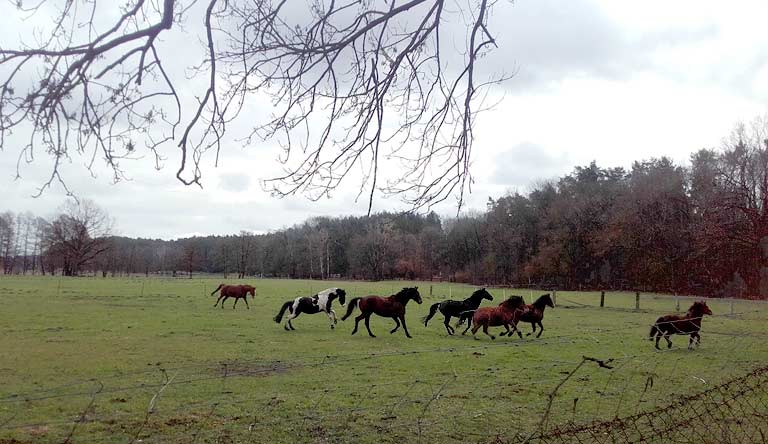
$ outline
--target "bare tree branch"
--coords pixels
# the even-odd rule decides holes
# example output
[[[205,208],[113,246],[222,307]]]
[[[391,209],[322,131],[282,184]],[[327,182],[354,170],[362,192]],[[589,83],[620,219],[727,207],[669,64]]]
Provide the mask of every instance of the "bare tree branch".
[[[218,160],[231,121],[248,119],[242,113],[246,102],[270,100],[275,112],[265,121],[247,122],[253,129],[241,142],[276,141],[282,148],[283,172],[263,180],[263,187],[277,197],[302,193],[314,201],[337,190],[345,179],[358,182],[360,194],[367,193],[370,212],[376,193],[399,195],[415,208],[426,208],[455,195],[460,206],[472,182],[470,171],[474,123],[482,91],[507,78],[503,75],[478,81],[478,62],[496,43],[487,25],[494,0],[478,0],[470,5],[442,0],[390,0],[385,4],[361,0],[312,0],[300,4],[284,1],[208,0],[204,9],[194,1],[164,0],[157,2],[130,0],[104,29],[93,20],[116,7],[99,0],[62,0],[63,5],[35,44],[0,44],[0,148],[16,133],[28,138],[19,155],[17,176],[23,164],[33,162],[40,148],[54,161],[49,179],[39,188],[41,193],[55,182],[67,185],[60,171],[61,160],[88,153],[87,168],[92,171],[99,157],[119,182],[126,177],[120,161],[151,153],[158,169],[166,157],[161,148],[173,142],[181,152],[176,177],[185,184],[201,185],[203,157],[213,149]],[[176,72],[167,68],[167,54],[162,54],[161,36],[186,32],[182,25],[189,17],[202,31],[203,62],[190,66],[193,79],[179,79]],[[31,7],[18,6],[20,13],[40,18],[59,2],[45,0]],[[457,27],[445,25],[464,19],[464,54],[456,53]],[[385,172],[397,168],[395,177]]]

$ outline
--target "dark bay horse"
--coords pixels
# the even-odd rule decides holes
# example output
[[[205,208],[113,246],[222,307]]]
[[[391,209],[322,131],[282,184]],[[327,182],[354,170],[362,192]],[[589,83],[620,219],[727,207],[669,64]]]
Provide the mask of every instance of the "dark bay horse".
[[[483,307],[475,310],[472,319],[472,334],[474,335],[481,326],[484,333],[494,339],[496,338],[488,332],[488,327],[493,326],[503,326],[507,330],[499,335],[503,336],[507,335],[511,336],[516,330],[517,318],[521,312],[520,307],[524,306],[524,299],[520,296],[512,296],[495,307]]]
[[[467,311],[476,310],[479,306],[482,300],[487,300],[492,301],[494,297],[484,288],[475,291],[469,298],[467,298],[462,301],[452,300],[447,300],[433,304],[430,308],[429,314],[423,318],[425,328],[429,321],[438,311],[445,316],[444,323],[446,329],[449,335],[453,335],[456,331],[449,324],[451,317],[460,317],[461,313]]]
[[[231,297],[235,299],[233,306],[234,310],[239,298],[243,298],[248,309],[250,308],[247,301],[247,295],[249,294],[255,298],[255,287],[248,285],[230,285],[220,284],[210,295],[214,295],[217,291],[221,290],[220,294],[214,306],[214,307],[218,305],[221,300],[221,308],[224,309],[223,304],[227,299]]]
[[[689,344],[688,349],[693,349],[694,339],[697,346],[700,344],[700,337],[699,332],[701,328],[701,322],[704,315],[712,315],[712,312],[705,302],[701,301],[697,301],[690,307],[685,315],[667,315],[659,317],[651,328],[649,336],[649,340],[653,341],[655,337],[655,347],[659,349],[659,341],[663,336],[667,343],[668,348],[671,348],[672,343],[669,337],[673,334],[689,335]]]
[[[290,313],[284,325],[285,330],[295,330],[291,322],[302,313],[313,314],[323,312],[327,315],[331,323],[330,326],[332,330],[337,322],[336,313],[332,308],[332,304],[334,300],[338,299],[341,305],[344,306],[346,294],[345,290],[338,288],[328,288],[311,297],[298,297],[283,304],[279,312],[274,319],[276,323],[280,323],[287,309]]]
[[[541,321],[544,316],[544,311],[547,306],[554,308],[554,304],[549,293],[542,295],[533,303],[522,307],[522,311],[518,319],[518,322],[524,322],[532,324],[532,332],[527,334],[526,336],[530,336],[531,334],[536,332],[536,327],[537,323],[540,328],[539,332],[536,337],[540,337],[544,329]],[[522,335],[518,329],[517,331],[519,336],[522,337]]]
[[[380,316],[392,318],[396,324],[395,328],[390,333],[396,332],[402,323],[403,328],[407,337],[411,338],[406,326],[405,317],[405,307],[409,300],[413,300],[420,305],[422,300],[417,287],[406,287],[394,295],[387,297],[373,296],[357,297],[350,300],[346,314],[341,319],[345,320],[353,313],[355,306],[359,307],[361,314],[355,318],[355,325],[352,335],[357,332],[359,321],[364,319],[366,328],[370,337],[375,337],[370,328],[369,323],[371,315],[375,313]]]

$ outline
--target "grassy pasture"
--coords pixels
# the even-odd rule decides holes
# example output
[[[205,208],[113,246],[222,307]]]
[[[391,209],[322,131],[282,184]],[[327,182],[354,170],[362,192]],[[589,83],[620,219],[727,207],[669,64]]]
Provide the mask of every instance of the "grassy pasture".
[[[208,295],[222,279],[116,279],[1,276],[0,281],[0,443],[57,442],[133,442],[357,442],[493,442],[499,437],[530,433],[538,428],[551,391],[587,356],[614,360],[612,371],[585,363],[557,392],[546,424],[607,419],[665,405],[673,394],[693,393],[768,362],[767,303],[735,301],[733,317],[729,301],[710,300],[715,316],[705,319],[700,349],[686,351],[687,338],[675,337],[673,349],[659,352],[645,339],[650,325],[661,313],[675,312],[675,300],[664,295],[642,295],[641,310],[636,311],[634,293],[607,293],[606,308],[599,308],[599,292],[557,292],[557,308],[547,310],[541,339],[447,337],[439,315],[426,328],[419,322],[431,304],[452,295],[455,300],[469,296],[473,287],[451,284],[396,282],[367,283],[245,279],[258,289],[249,311],[241,301],[234,311],[229,300],[225,309],[212,308],[215,298]],[[345,288],[350,295],[389,294],[406,285],[419,285],[425,304],[409,304],[407,318],[411,341],[400,331],[391,336],[392,321],[375,317],[370,326],[378,338],[369,338],[363,328],[353,337],[351,319],[330,330],[325,315],[301,316],[293,322],[298,331],[286,332],[271,320],[283,301],[333,286]],[[506,294],[522,294],[529,303],[536,292],[492,289],[496,304]],[[687,309],[691,300],[680,298],[681,310]],[[335,307],[340,318],[345,309]]]

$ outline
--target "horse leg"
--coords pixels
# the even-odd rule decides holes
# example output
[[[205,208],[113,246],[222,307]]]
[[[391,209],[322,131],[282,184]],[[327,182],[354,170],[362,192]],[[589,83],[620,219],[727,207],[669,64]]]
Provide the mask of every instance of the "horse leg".
[[[233,310],[235,309],[236,305],[239,300],[239,298],[237,297],[234,298]]]
[[[526,336],[530,336],[531,334],[536,332],[536,324],[532,322],[531,324],[532,326],[532,332],[526,334]]]
[[[695,332],[696,340],[696,346],[697,348],[700,344],[701,338],[699,332]]]
[[[511,337],[512,331],[509,327],[509,324],[503,324],[503,328],[504,327],[506,331],[500,333],[500,336],[507,336]]]
[[[290,330],[295,330],[295,329],[292,324],[292,320],[296,318],[300,315],[300,312],[298,310],[289,316],[289,317],[287,322],[290,328]]]
[[[454,330],[453,329],[449,324],[451,317],[450,315],[446,315],[445,317],[444,324],[447,331],[449,335],[453,335],[454,334]]]
[[[355,318],[355,326],[351,334],[353,335],[356,333],[358,329],[358,322],[367,316],[363,313],[361,314]]]
[[[483,327],[483,331],[486,335],[490,336],[492,340],[495,340],[495,336],[490,334],[488,331],[488,324],[484,324]]]
[[[664,338],[667,342],[667,347],[670,348],[672,347],[672,343],[670,339],[670,333],[669,335],[668,333],[664,335]]]
[[[338,323],[335,311],[332,309],[331,308],[330,313],[332,316],[333,324],[337,324]]]
[[[659,343],[660,340],[663,335],[661,331],[659,329],[656,333],[655,340],[655,348],[659,350],[660,350]]]
[[[377,337],[371,332],[369,324],[371,314],[367,314],[365,318],[365,325],[370,337],[375,337],[373,338]]]
[[[329,319],[330,323],[330,328],[333,329],[335,328],[335,316],[331,313],[333,312],[327,312],[327,315]]]
[[[412,338],[407,329],[407,327],[404,315],[401,315],[400,318],[403,328],[407,338]]]
[[[247,294],[246,297],[243,298],[244,301],[247,307],[247,309],[250,309],[249,305],[247,301]]]
[[[221,299],[225,296],[221,295],[220,295],[217,300],[213,307],[216,307]]]
[[[539,338],[543,332],[543,325],[540,320],[538,323],[540,330],[539,328],[539,332],[536,337]]]
[[[465,335],[468,330],[469,330],[472,325],[472,318],[469,318],[467,321],[467,325],[466,329],[462,332],[462,335]],[[476,331],[473,331],[473,336],[475,332]]]
[[[223,300],[222,300],[220,305],[222,310],[224,308],[224,304],[227,299],[229,298],[229,296],[225,296]]]
[[[392,317],[396,324],[395,328],[390,331],[391,334],[397,331],[400,326],[400,322],[397,317]]]

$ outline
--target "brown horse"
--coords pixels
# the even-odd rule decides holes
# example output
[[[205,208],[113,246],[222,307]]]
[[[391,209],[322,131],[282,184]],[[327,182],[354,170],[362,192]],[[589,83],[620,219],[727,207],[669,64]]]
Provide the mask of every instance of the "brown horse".
[[[540,328],[539,332],[536,337],[540,337],[544,329],[541,321],[543,320],[544,315],[544,311],[547,306],[554,308],[554,304],[549,293],[539,296],[536,301],[531,304],[521,307],[522,311],[518,317],[518,321],[532,324],[532,331],[525,336],[530,336],[531,334],[536,332],[536,327],[537,323]],[[518,328],[517,332],[520,337],[523,336]]]
[[[524,299],[520,296],[511,296],[510,298],[502,302],[496,307],[483,307],[475,310],[472,319],[472,334],[474,335],[481,326],[485,334],[491,337],[491,339],[495,339],[495,336],[488,333],[488,326],[503,326],[507,330],[499,335],[510,335],[517,330],[516,326],[520,312],[519,308],[524,305]]]
[[[396,332],[402,323],[403,328],[407,337],[411,338],[406,326],[405,317],[405,307],[409,300],[413,300],[420,305],[422,300],[417,287],[406,287],[394,295],[387,297],[373,296],[357,297],[352,299],[349,304],[346,314],[342,317],[342,321],[347,319],[352,313],[357,305],[362,313],[355,318],[355,325],[352,335],[357,332],[359,321],[364,319],[366,328],[370,337],[376,337],[371,331],[369,326],[370,316],[375,313],[380,316],[392,318],[396,324],[395,328],[390,333]]]
[[[701,328],[701,321],[704,315],[712,315],[712,312],[705,302],[701,301],[696,301],[688,310],[686,314],[682,316],[676,315],[667,315],[659,317],[651,328],[649,336],[649,340],[653,341],[655,337],[655,347],[659,349],[659,340],[663,337],[667,342],[668,348],[671,348],[672,343],[669,337],[673,334],[689,335],[689,343],[688,350],[693,349],[694,339],[697,346],[700,344],[700,337],[699,332]]]
[[[247,301],[247,295],[249,294],[255,298],[255,287],[248,285],[230,285],[220,284],[210,295],[214,295],[217,291],[221,290],[220,294],[214,306],[215,308],[221,300],[221,307],[223,310],[223,303],[230,297],[234,298],[233,310],[234,310],[239,298],[243,298],[248,309],[250,308]]]

